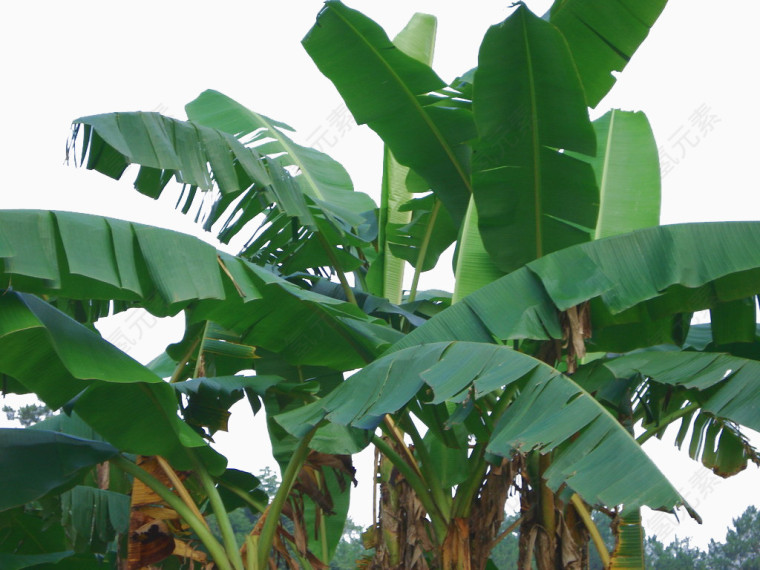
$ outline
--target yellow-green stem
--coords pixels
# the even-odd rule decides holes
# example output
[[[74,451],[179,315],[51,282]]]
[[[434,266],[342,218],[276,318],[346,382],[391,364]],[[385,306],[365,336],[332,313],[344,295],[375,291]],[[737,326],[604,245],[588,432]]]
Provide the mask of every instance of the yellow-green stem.
[[[503,539],[514,531],[523,521],[523,517],[519,517],[508,527],[503,531],[493,540],[489,546],[489,551],[493,550]]]
[[[175,368],[173,373],[169,381],[171,383],[176,383],[181,379],[182,373],[186,365],[191,358],[193,353],[199,345],[201,339],[197,338],[191,345],[184,355],[183,355]]]
[[[486,442],[478,442],[472,452],[469,462],[472,466],[474,458],[474,466],[470,472],[467,482],[457,488],[452,511],[454,517],[468,517],[472,502],[486,474],[487,464],[485,460]],[[484,399],[491,410],[491,414],[483,413],[482,417],[488,429],[492,432],[493,426],[505,411],[511,402],[517,388],[514,384],[503,390],[496,400],[489,398]]]
[[[576,511],[586,527],[596,548],[604,568],[608,568],[610,561],[610,555],[608,550],[595,523],[594,523],[590,514],[583,502],[576,492],[571,497],[571,501]]]
[[[195,465],[195,471],[205,491],[221,532],[224,546],[232,563],[236,570],[243,570],[243,562],[235,538],[234,532],[224,504],[214,482],[206,469],[191,450]]]
[[[415,300],[420,276],[425,259],[435,223],[441,207],[441,201],[436,199],[420,248],[409,295],[408,302],[410,303]]]
[[[203,369],[203,345],[207,335],[209,325],[209,321],[205,321],[200,339],[200,345],[193,374],[193,378],[197,378],[201,372],[205,372]]]
[[[217,484],[225,488],[230,492],[238,496],[250,506],[253,511],[263,512],[268,505],[253,498],[247,493],[239,488],[225,484],[225,482],[220,480],[216,480]]]
[[[551,465],[551,454],[540,454],[538,459],[539,471],[539,479],[538,483],[539,487],[540,500],[541,523],[545,531],[549,537],[554,537],[556,532],[556,520],[555,497],[554,493],[547,485],[545,481],[545,474]]]
[[[245,539],[246,559],[246,570],[258,570],[258,562],[256,557],[258,537],[248,534]]]
[[[208,525],[197,506],[194,502],[189,492],[186,488],[177,474],[165,459],[160,456],[155,457],[159,465],[166,475],[169,481],[174,487],[175,492],[200,520],[202,520],[208,528]]]
[[[309,444],[316,431],[316,426],[303,438],[294,452],[282,477],[281,483],[272,502],[263,516],[266,516],[259,539],[258,558],[259,567],[264,568],[269,557],[275,533],[283,507],[309,452]]]
[[[457,488],[452,508],[452,514],[454,518],[467,518],[472,504],[472,500],[483,482],[487,468],[487,464],[484,458],[486,445],[481,442],[475,446],[467,463],[470,467],[466,481]]]
[[[642,444],[666,427],[675,420],[680,418],[697,409],[702,405],[697,402],[694,402],[666,416],[658,421],[658,425],[647,430],[636,438],[636,440],[640,445]]]
[[[329,561],[329,551],[327,541],[327,533],[325,515],[323,512],[319,518],[320,522],[320,544],[322,551],[321,560],[327,564]],[[326,485],[326,482],[319,472],[315,472],[315,476],[318,486]]]
[[[355,305],[358,305],[356,298],[348,282],[339,260],[332,248],[325,238],[321,233],[317,232],[316,235],[319,242],[322,246],[331,262],[332,266],[336,273],[342,288],[349,302]]]
[[[450,522],[451,518],[452,497],[445,493],[442,482],[432,465],[432,459],[428,453],[423,439],[414,425],[410,417],[407,416],[408,420],[407,432],[410,436],[414,445],[414,449],[419,459],[420,469],[424,477],[428,482],[428,486],[431,490],[432,497],[446,522]]]

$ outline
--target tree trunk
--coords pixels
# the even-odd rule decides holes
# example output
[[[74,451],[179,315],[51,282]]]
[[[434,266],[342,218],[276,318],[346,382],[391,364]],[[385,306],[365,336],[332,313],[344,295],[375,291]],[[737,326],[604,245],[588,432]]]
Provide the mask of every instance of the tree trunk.
[[[380,499],[377,520],[373,529],[366,534],[365,547],[375,549],[374,557],[366,568],[370,570],[430,570],[434,567],[429,566],[426,557],[433,548],[430,525],[423,507],[405,478],[392,464],[388,459],[378,453],[377,471],[380,490]],[[398,445],[389,438],[385,438],[388,444],[397,449]]]
[[[533,558],[536,570],[584,570],[589,567],[588,550],[589,535],[583,523],[572,504],[564,505],[558,496],[549,489],[540,475],[548,468],[550,461],[547,457],[531,458],[534,469],[523,470],[523,487],[521,495],[523,518],[520,530],[518,570],[531,570]],[[529,472],[533,473],[532,480]]]
[[[504,518],[504,509],[509,491],[522,468],[522,456],[511,461],[504,459],[500,465],[490,465],[476,494],[461,516],[455,516],[449,521],[445,536],[435,536],[424,508],[403,476],[382,454],[378,463],[380,494],[379,511],[375,527],[367,535],[366,547],[375,549],[375,555],[367,568],[374,570],[485,570],[491,551],[500,538],[499,534]],[[389,440],[385,440],[396,449],[398,444]]]
[[[471,539],[469,520],[462,518],[455,518],[450,525],[440,552],[441,563],[440,566],[442,570],[473,570],[470,545]]]

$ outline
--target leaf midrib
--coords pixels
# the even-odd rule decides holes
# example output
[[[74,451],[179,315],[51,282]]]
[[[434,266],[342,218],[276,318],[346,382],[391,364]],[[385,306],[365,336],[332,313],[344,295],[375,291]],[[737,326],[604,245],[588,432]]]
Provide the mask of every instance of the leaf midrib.
[[[615,115],[615,110],[611,110],[610,121],[607,133],[607,139],[605,147],[605,153],[599,185],[600,200],[599,209],[598,220],[595,232],[595,239],[599,239],[601,235],[601,223],[604,219],[605,198],[607,193],[607,181],[613,134]]]
[[[535,244],[536,258],[543,257],[543,252],[542,241],[543,237],[542,226],[542,219],[543,213],[541,199],[541,176],[540,143],[539,139],[536,96],[535,85],[535,79],[532,62],[532,56],[530,46],[528,40],[528,34],[526,17],[523,12],[521,19],[526,57],[531,116],[533,164],[534,215],[536,238]]]
[[[328,199],[322,192],[319,185],[310,172],[305,166],[299,154],[294,147],[292,141],[284,135],[267,120],[261,115],[249,109],[245,109],[261,123],[265,125],[269,132],[270,136],[279,142],[298,168],[307,181],[308,185],[312,188],[315,194],[320,200],[327,201]]]
[[[350,22],[337,9],[333,8],[333,11],[336,15],[354,34],[382,64],[383,66],[396,81],[397,85],[401,86],[403,92],[412,103],[413,107],[417,110],[441,147],[444,151],[470,194],[472,194],[472,188],[469,177],[466,175],[451,149],[437,127],[432,121],[429,116],[424,110],[424,107],[420,105],[415,94],[411,91],[394,70],[382,56]]]

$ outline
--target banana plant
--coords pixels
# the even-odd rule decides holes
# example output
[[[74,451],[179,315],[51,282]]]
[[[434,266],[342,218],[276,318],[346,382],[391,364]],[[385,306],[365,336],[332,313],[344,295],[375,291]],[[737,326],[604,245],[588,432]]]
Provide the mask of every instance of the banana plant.
[[[286,458],[288,475],[269,507],[252,475],[225,469],[226,460],[206,443],[216,430],[225,429],[229,406],[246,396],[256,412],[274,389],[282,393],[286,402],[300,401],[311,393],[300,385],[287,387],[284,378],[270,374],[235,375],[252,367],[257,348],[245,344],[245,326],[238,318],[191,322],[186,337],[153,365],[156,370],[169,366],[168,382],[39,297],[16,289],[29,289],[55,303],[72,297],[86,304],[113,298],[163,314],[193,309],[217,312],[222,304],[277,297],[292,285],[270,273],[256,285],[244,269],[250,262],[217,252],[201,241],[169,231],[84,215],[5,211],[3,225],[2,363],[5,392],[34,393],[51,409],[63,407],[67,416],[56,416],[35,430],[3,430],[4,492],[1,507],[12,525],[57,516],[74,544],[57,539],[40,550],[30,536],[3,537],[3,550],[16,568],[60,559],[75,568],[87,555],[111,556],[116,531],[129,538],[125,553],[132,568],[157,563],[171,555],[232,569],[263,567],[272,553],[286,557],[301,556],[316,568],[324,567],[329,551],[315,553],[306,545],[304,520],[318,520],[333,512],[328,489],[344,489],[351,465],[331,464],[301,443]],[[248,508],[266,513],[261,526],[253,529],[242,551],[235,542],[227,513],[242,501]],[[170,264],[195,253],[198,266],[208,263],[195,279]],[[312,303],[350,307],[361,320],[367,319],[350,304],[310,292]],[[210,533],[204,516],[213,512],[223,535],[219,538]],[[308,352],[281,351],[294,362],[309,361]],[[280,512],[297,524],[296,536],[281,525]],[[317,326],[340,327],[336,319],[322,313]],[[334,441],[319,430],[313,436],[325,449]],[[33,238],[54,248],[31,249],[27,242]],[[268,283],[285,289],[270,297],[264,293]],[[296,297],[295,304],[313,314],[305,298]],[[113,482],[132,477],[131,486],[113,487]],[[302,505],[311,500],[308,512],[290,509],[289,505]],[[347,506],[344,501],[338,531],[339,538]],[[343,353],[344,365],[350,365],[352,350]],[[96,236],[105,240],[106,247],[94,246]],[[60,458],[59,464],[49,465],[51,453]],[[96,534],[84,534],[87,528],[98,530]],[[278,302],[287,306],[287,293]]]
[[[446,452],[434,457],[421,451],[431,445],[415,439],[415,470],[408,466],[402,473],[421,497],[443,556],[452,532],[461,532],[461,518],[477,495],[471,483],[485,484],[479,470],[504,468],[492,455],[513,461],[523,452],[536,450],[553,461],[541,472],[541,464],[522,466],[520,489],[526,493],[528,481],[540,489],[538,474],[561,501],[575,505],[625,505],[624,516],[641,505],[669,509],[683,501],[648,461],[623,419],[621,402],[640,386],[688,388],[687,397],[673,398],[673,413],[645,422],[646,429],[639,442],[699,409],[714,421],[695,427],[693,441],[727,439],[722,452],[703,442],[702,461],[726,476],[758,458],[732,426],[740,424],[752,428],[760,420],[754,403],[756,391],[748,387],[758,362],[733,356],[674,350],[638,351],[622,357],[610,357],[582,365],[572,377],[566,376],[570,360],[565,354],[552,368],[526,353],[540,340],[571,345],[578,333],[564,317],[569,310],[586,303],[623,314],[645,314],[653,304],[676,315],[697,311],[759,290],[755,274],[760,257],[739,262],[717,255],[696,274],[692,270],[702,251],[731,249],[731,244],[753,244],[760,239],[758,223],[727,223],[654,228],[604,239],[561,250],[537,260],[464,298],[414,331],[324,399],[277,418],[294,436],[325,420],[344,425],[370,429],[383,424],[388,413],[414,434],[416,430],[407,415],[411,413],[457,455],[455,462],[468,468],[445,486],[433,474],[445,472]],[[648,285],[633,277],[663,254],[670,270],[666,278]],[[643,257],[631,266],[613,263],[622,252],[635,245]],[[734,284],[717,299],[703,293],[727,282]],[[400,454],[379,441],[375,442],[391,457],[401,461]],[[578,288],[571,292],[560,275],[567,275]],[[475,448],[466,437],[457,442],[457,429],[475,439]],[[582,411],[583,402],[599,407],[599,412]],[[593,339],[607,334],[605,328],[595,329]],[[611,426],[609,432],[598,424],[601,417]],[[571,501],[574,491],[584,502]],[[735,400],[738,393],[747,394],[748,399]]]
[[[701,287],[669,306],[652,301],[661,311],[629,307],[627,313],[591,297],[561,308],[542,306],[543,289],[516,283],[529,277],[522,266],[573,245],[658,224],[659,216],[659,168],[653,135],[643,114],[613,110],[592,125],[585,106],[596,106],[615,81],[612,72],[622,70],[663,9],[666,2],[622,3],[557,1],[542,22],[521,5],[509,19],[489,31],[481,47],[478,68],[460,79],[460,100],[466,92],[472,101],[451,105],[436,91],[421,92],[433,73],[414,62],[371,21],[337,1],[328,1],[303,44],[317,65],[336,86],[357,121],[376,131],[402,164],[411,168],[441,200],[460,226],[456,257],[455,305],[424,326],[406,336],[392,350],[410,349],[423,343],[452,340],[452,331],[467,328],[466,340],[505,342],[569,373],[576,372],[588,349],[620,352],[665,343],[682,344],[693,305],[719,301]],[[432,496],[442,496],[435,474],[443,466],[426,460],[425,446],[403,414],[413,410],[427,426],[429,435],[460,449],[446,421],[453,412],[438,399],[435,414],[409,399],[409,408],[383,429],[390,442],[376,441],[400,471],[404,461],[413,469],[420,465],[416,488],[438,533],[438,564],[483,567],[483,555],[450,555],[463,538],[455,526],[448,527],[430,513],[447,514],[447,507],[431,504]],[[524,520],[521,564],[527,567],[534,546],[539,567],[548,569],[571,561],[559,559],[594,534],[593,527],[563,534],[557,521],[573,519],[584,527],[584,506],[545,488],[545,473],[551,473],[552,455],[527,455],[533,463],[534,496],[523,506],[535,510]],[[472,155],[466,164],[452,151],[443,167],[440,150],[458,148],[460,133],[439,127],[463,124],[463,109],[472,110],[477,134],[471,138]],[[553,276],[567,291],[592,282],[594,260]],[[453,176],[438,181],[437,173],[469,171],[467,208],[451,199]],[[511,313],[502,302],[519,292],[529,314]],[[430,139],[437,141],[412,158],[404,154],[409,144]],[[394,425],[409,429],[415,452],[406,452]],[[633,249],[604,259],[605,266],[629,262]],[[506,274],[515,279],[502,291],[486,286]],[[383,95],[376,116],[368,112],[368,102]],[[642,286],[642,274],[627,276],[632,290]],[[406,548],[409,559],[423,567],[417,548]],[[413,382],[408,391],[394,393],[400,403],[415,392]],[[384,549],[398,557],[402,549],[397,545]],[[467,295],[483,287],[489,296]],[[433,157],[438,159],[436,174],[429,171]],[[482,307],[465,302],[472,298],[482,299]],[[411,115],[421,119],[409,130]],[[390,108],[404,109],[404,113],[382,112]],[[613,560],[616,565],[622,559],[618,550]],[[581,547],[576,562],[583,564]],[[460,451],[459,463],[468,457]],[[626,540],[637,533],[625,532]]]
[[[319,69],[334,83],[358,123],[370,126],[386,144],[380,208],[352,188],[347,171],[330,157],[294,142],[290,127],[210,90],[186,106],[187,122],[151,113],[115,113],[76,119],[69,153],[82,143],[81,164],[117,179],[137,165],[136,190],[156,198],[170,191],[172,178],[184,186],[177,206],[224,242],[244,239],[238,257],[181,234],[117,220],[59,212],[0,212],[0,344],[4,391],[33,393],[66,415],[31,434],[20,429],[0,434],[8,462],[30,464],[24,471],[3,470],[6,492],[0,495],[0,561],[16,569],[53,561],[76,568],[94,559],[115,563],[109,541],[126,533],[129,565],[160,564],[173,554],[198,563],[237,570],[267,567],[279,557],[291,567],[324,568],[333,554],[348,509],[351,455],[371,443],[378,449],[379,518],[366,534],[377,567],[487,569],[510,492],[520,494],[520,567],[545,569],[587,566],[587,544],[593,541],[607,567],[643,567],[639,506],[694,512],[640,449],[640,444],[678,422],[677,445],[718,474],[728,476],[759,459],[741,429],[757,427],[755,299],[760,290],[760,228],[751,222],[657,227],[660,189],[656,144],[644,114],[612,110],[592,123],[587,108],[597,106],[664,8],[665,1],[558,0],[541,19],[520,2],[506,20],[488,30],[475,68],[448,84],[431,69],[436,19],[418,14],[392,42],[375,22],[335,0],[328,0],[302,44]],[[246,397],[256,414],[263,409],[283,483],[269,504],[252,475],[230,470],[208,442],[227,425],[230,405]],[[185,336],[147,368],[136,363],[92,332],[96,319],[135,306],[158,316],[186,314]],[[418,278],[456,241],[454,295],[417,291]],[[235,541],[226,511],[243,504],[263,514],[241,547]],[[589,514],[595,508],[611,514],[619,543],[608,553]],[[691,313],[708,308],[713,315],[710,330],[690,329]],[[32,468],[49,449],[64,460],[48,471]],[[401,291],[405,261],[415,267],[408,296]],[[52,514],[62,525],[43,533],[42,518]],[[204,518],[214,513],[221,536],[210,534]]]

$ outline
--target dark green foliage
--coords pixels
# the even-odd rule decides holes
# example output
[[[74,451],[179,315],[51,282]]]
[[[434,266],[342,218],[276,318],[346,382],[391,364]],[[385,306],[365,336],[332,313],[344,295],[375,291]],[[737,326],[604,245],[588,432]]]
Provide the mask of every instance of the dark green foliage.
[[[645,551],[648,567],[659,570],[703,570],[714,568],[708,561],[705,554],[697,548],[691,547],[689,539],[676,539],[666,547],[654,537],[650,537],[646,540]]]
[[[519,537],[519,527],[506,536],[496,545],[492,551],[490,560],[495,564],[498,569],[503,570],[517,568],[519,553],[518,543]],[[513,516],[507,516],[502,524],[500,532],[503,532],[516,521],[517,517]]]
[[[742,515],[733,521],[733,528],[728,530],[725,542],[711,541],[707,552],[691,545],[690,539],[676,539],[666,546],[655,536],[647,537],[645,545],[645,555],[647,568],[653,570],[760,570],[760,511],[754,506],[750,506]],[[518,534],[516,530],[507,536],[493,549],[491,559],[499,570],[510,570],[517,567],[518,553]],[[593,518],[607,547],[611,552],[614,547],[614,539],[609,524],[610,519],[601,513],[595,512]],[[602,564],[594,546],[589,545],[589,570],[603,570]],[[515,521],[516,517],[508,516],[502,526],[502,531]]]
[[[358,525],[349,517],[346,522],[343,535],[332,559],[330,565],[330,570],[354,570],[357,566],[356,561],[366,556],[371,555],[371,552],[366,550],[363,545],[361,535],[364,529]]]
[[[727,531],[725,543],[717,543],[711,539],[708,557],[711,570],[760,570],[760,511],[754,506],[750,506],[742,515],[733,521],[734,528]]]

